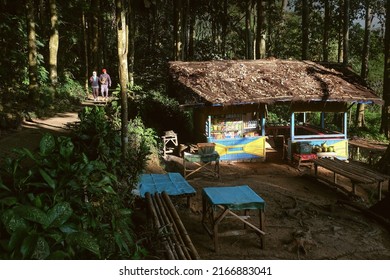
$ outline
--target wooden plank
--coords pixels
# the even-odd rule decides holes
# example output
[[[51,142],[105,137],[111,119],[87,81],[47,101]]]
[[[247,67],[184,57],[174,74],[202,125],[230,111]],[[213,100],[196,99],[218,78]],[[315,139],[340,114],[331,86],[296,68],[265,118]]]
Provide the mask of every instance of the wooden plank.
[[[347,165],[340,164],[340,163],[334,160],[330,159],[314,159],[313,162],[315,165],[323,167],[338,174],[348,178],[358,183],[373,183],[377,181],[374,178],[365,176],[364,174],[359,174],[350,169],[349,169]]]
[[[363,173],[369,176],[371,176],[375,178],[377,180],[385,181],[390,179],[390,176],[386,175],[367,167],[365,167],[359,164],[351,162],[349,164],[353,170],[356,170],[356,172]],[[341,160],[335,159],[335,161],[339,161]]]

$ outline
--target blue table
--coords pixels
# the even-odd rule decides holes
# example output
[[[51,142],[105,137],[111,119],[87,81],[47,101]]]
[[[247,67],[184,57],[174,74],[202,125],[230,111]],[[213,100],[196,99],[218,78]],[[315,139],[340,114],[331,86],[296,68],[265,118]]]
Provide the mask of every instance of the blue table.
[[[203,209],[202,216],[202,223],[207,232],[214,241],[214,248],[217,253],[219,249],[218,242],[218,236],[227,236],[245,234],[250,232],[254,232],[260,236],[260,244],[261,248],[264,248],[264,242],[263,237],[265,234],[264,229],[265,217],[264,213],[265,207],[265,201],[258,195],[247,185],[240,186],[218,187],[207,187],[202,190],[202,205]],[[231,216],[244,223],[244,230],[230,230],[223,233],[219,233],[218,228],[219,225],[226,216]],[[249,210],[259,210],[259,225],[257,226],[247,221]],[[240,216],[234,212],[239,211],[244,210],[244,216]]]
[[[183,196],[187,197],[187,205],[190,206],[190,197],[196,194],[196,190],[188,183],[180,173],[167,173],[165,174],[142,174],[138,186],[139,195],[144,198],[146,193],[154,194],[157,193],[161,193],[165,191],[168,195],[173,196]]]

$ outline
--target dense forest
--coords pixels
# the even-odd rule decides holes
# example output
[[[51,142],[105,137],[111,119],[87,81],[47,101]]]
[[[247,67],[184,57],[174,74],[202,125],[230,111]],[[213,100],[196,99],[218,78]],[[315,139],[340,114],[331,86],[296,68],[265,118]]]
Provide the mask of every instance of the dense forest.
[[[120,88],[138,86],[147,91],[163,93],[166,76],[166,68],[168,60],[253,59],[276,57],[282,59],[304,59],[318,61],[340,62],[351,67],[365,79],[378,94],[382,96],[383,86],[384,58],[385,0],[346,0],[298,1],[294,0],[272,1],[252,0],[240,1],[230,0],[204,1],[178,0],[172,1],[156,0],[102,1],[96,0],[82,1],[10,1],[4,0],[0,2],[1,16],[2,57],[0,66],[2,107],[0,113],[5,124],[3,113],[20,109],[15,107],[15,99],[21,107],[24,101],[34,98],[24,110],[42,113],[43,108],[52,108],[54,103],[66,106],[69,100],[85,98],[88,87],[88,78],[94,70],[99,72],[106,67],[113,79],[113,86]],[[358,105],[355,124],[360,127],[365,125],[364,105]],[[387,131],[387,124],[383,122],[382,133]],[[53,102],[54,98],[62,98],[60,103]]]
[[[386,17],[390,8],[386,0],[127,0],[103,1],[97,0],[0,0],[0,78],[0,129],[17,128],[25,118],[46,116],[69,109],[87,98],[91,92],[89,78],[94,70],[100,73],[104,67],[111,76],[112,82],[111,93],[117,100],[104,111],[97,108],[83,111],[80,115],[81,122],[71,139],[48,136],[43,137],[37,156],[23,149],[17,159],[7,159],[5,167],[6,174],[0,178],[1,229],[2,259],[42,259],[51,258],[66,259],[85,258],[116,259],[142,258],[147,254],[140,243],[136,242],[129,219],[129,195],[113,196],[117,193],[127,193],[141,171],[150,152],[149,146],[157,146],[156,139],[164,130],[192,130],[188,123],[190,115],[180,110],[177,102],[166,95],[167,62],[175,60],[193,61],[236,59],[262,59],[271,58],[336,62],[352,68],[384,99],[384,106],[358,104],[351,107],[350,127],[353,134],[385,140],[390,134],[390,22]],[[35,163],[36,167],[22,167],[21,161],[27,158]],[[132,159],[133,165],[120,163],[123,157]],[[110,120],[107,124],[107,112]]]

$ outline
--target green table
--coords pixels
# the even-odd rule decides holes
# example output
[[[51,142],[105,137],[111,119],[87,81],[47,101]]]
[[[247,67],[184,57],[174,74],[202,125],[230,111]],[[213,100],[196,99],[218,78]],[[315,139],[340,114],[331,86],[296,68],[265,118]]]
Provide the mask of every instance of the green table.
[[[218,178],[220,177],[219,167],[219,163],[220,157],[218,153],[214,151],[213,153],[201,155],[202,154],[193,154],[185,152],[184,152],[183,156],[184,178],[186,179],[191,175],[195,174],[195,173],[200,171],[203,170],[209,171],[210,173]],[[195,168],[190,168],[189,163],[195,164]],[[209,168],[211,167],[214,162],[214,168]]]

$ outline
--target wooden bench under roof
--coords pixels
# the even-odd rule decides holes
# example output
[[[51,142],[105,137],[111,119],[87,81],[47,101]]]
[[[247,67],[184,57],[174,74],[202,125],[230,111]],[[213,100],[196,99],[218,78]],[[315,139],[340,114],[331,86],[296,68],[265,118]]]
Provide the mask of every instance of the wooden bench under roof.
[[[361,164],[339,160],[337,158],[333,159],[327,158],[319,158],[313,160],[314,167],[315,173],[316,178],[336,186],[340,186],[338,182],[338,175],[348,178],[352,184],[352,190],[353,194],[356,194],[356,185],[361,184],[370,184],[377,183],[378,189],[378,199],[381,200],[382,198],[382,190],[384,182],[389,182],[390,176],[380,173],[370,168],[361,165]],[[333,172],[333,181],[329,179],[319,175],[318,166],[319,166]]]

